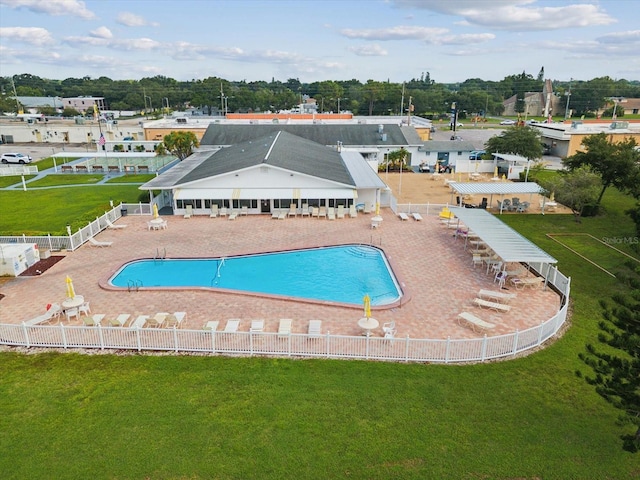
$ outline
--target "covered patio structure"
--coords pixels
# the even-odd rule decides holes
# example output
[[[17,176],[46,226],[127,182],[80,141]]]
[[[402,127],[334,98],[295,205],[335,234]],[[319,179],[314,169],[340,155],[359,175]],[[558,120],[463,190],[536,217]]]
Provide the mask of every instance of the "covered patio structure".
[[[462,202],[461,200],[464,195],[489,195],[488,207],[492,207],[493,195],[500,195],[500,199],[504,199],[505,195],[518,195],[529,194],[530,204],[534,194],[541,194],[545,191],[541,186],[534,182],[475,182],[471,183],[453,182],[449,184],[452,190],[451,197],[451,202],[453,205],[453,195],[456,194],[460,197],[460,201],[455,203],[461,206]],[[501,201],[500,210],[500,214],[504,210]]]

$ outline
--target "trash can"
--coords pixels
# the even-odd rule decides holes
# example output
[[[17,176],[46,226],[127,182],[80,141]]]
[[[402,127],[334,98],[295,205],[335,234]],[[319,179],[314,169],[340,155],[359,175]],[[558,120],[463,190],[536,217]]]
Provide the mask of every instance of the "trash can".
[[[125,206],[121,207],[121,216],[127,216],[127,207],[123,207]]]

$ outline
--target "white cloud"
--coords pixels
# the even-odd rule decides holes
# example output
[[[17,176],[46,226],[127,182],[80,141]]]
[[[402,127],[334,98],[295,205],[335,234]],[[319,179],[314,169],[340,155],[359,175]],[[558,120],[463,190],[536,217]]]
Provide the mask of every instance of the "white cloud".
[[[604,11],[600,6],[592,4],[573,4],[556,7],[548,7],[538,6],[537,0],[449,0],[445,2],[440,0],[394,0],[395,4],[400,7],[424,9],[444,14],[459,16],[472,25],[478,25],[512,31],[535,31],[607,25],[617,21]]]
[[[638,44],[640,41],[640,30],[633,30],[635,31],[615,32],[598,37],[596,40],[601,43],[612,44],[620,43],[621,44],[626,44],[633,43]]]
[[[82,49],[85,45],[100,46],[118,50],[135,51],[147,51],[160,49],[163,45],[162,43],[148,38],[122,39],[124,38],[112,38],[112,36],[98,36],[93,33],[93,36],[73,36],[64,38],[63,41],[70,46]]]
[[[111,30],[104,26],[102,26],[90,32],[90,34],[94,37],[106,39],[109,39],[113,37]]]
[[[39,46],[53,43],[53,39],[50,33],[46,29],[37,27],[0,27],[0,38],[12,40]]]
[[[393,27],[376,29],[363,29],[359,30],[349,29],[344,29],[339,32],[347,38],[384,41],[395,40],[432,40],[449,32],[449,30],[445,28],[411,26],[397,26]]]
[[[85,2],[78,0],[0,0],[0,5],[4,5],[15,9],[20,8],[24,8],[37,13],[43,13],[54,16],[64,16],[62,15],[76,16],[86,20],[96,19],[96,15],[85,7]]]
[[[372,45],[367,45],[355,47],[350,47],[347,49],[356,55],[361,56],[387,56],[389,52],[376,44]]]
[[[446,35],[443,37],[437,39],[439,44],[448,45],[460,45],[475,44],[489,41],[495,39],[496,35],[489,33],[484,33],[480,34],[470,34],[450,35]]]
[[[154,22],[150,22],[145,19],[141,16],[128,12],[120,12],[117,17],[117,22],[121,24],[129,27],[152,26],[157,26],[160,25]]]

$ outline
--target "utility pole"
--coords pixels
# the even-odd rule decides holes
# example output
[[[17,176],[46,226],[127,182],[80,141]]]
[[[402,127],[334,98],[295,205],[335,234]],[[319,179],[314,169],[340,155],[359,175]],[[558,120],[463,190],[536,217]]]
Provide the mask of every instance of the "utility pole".
[[[566,106],[565,111],[564,120],[567,120],[569,115],[569,105],[571,93],[571,88],[572,78],[570,78],[569,87],[567,92],[565,92],[565,94],[567,97]]]
[[[411,124],[411,112],[413,111],[412,98],[410,95],[409,99],[408,110],[407,125],[410,126]]]
[[[400,115],[403,115],[404,101],[405,88],[405,84],[403,81],[402,91],[401,102],[400,111]]]
[[[220,89],[221,107],[221,111],[224,112],[225,110],[224,98],[223,85],[221,80],[220,85]]]

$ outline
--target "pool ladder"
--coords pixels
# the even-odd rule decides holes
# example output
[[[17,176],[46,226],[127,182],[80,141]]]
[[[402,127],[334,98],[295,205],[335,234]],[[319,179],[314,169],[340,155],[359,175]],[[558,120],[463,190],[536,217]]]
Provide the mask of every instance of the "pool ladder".
[[[211,286],[212,286],[217,283],[217,279],[220,278],[221,274],[221,269],[223,265],[224,267],[225,262],[225,258],[223,256],[219,262],[218,262],[216,274],[212,279],[211,282]]]
[[[141,280],[128,280],[127,285],[128,292],[134,291],[137,292],[139,291],[139,288],[143,286],[143,284]]]
[[[166,248],[163,249],[163,253],[161,255],[159,248],[157,248],[156,253],[154,257],[154,260],[162,259],[166,259]]]

